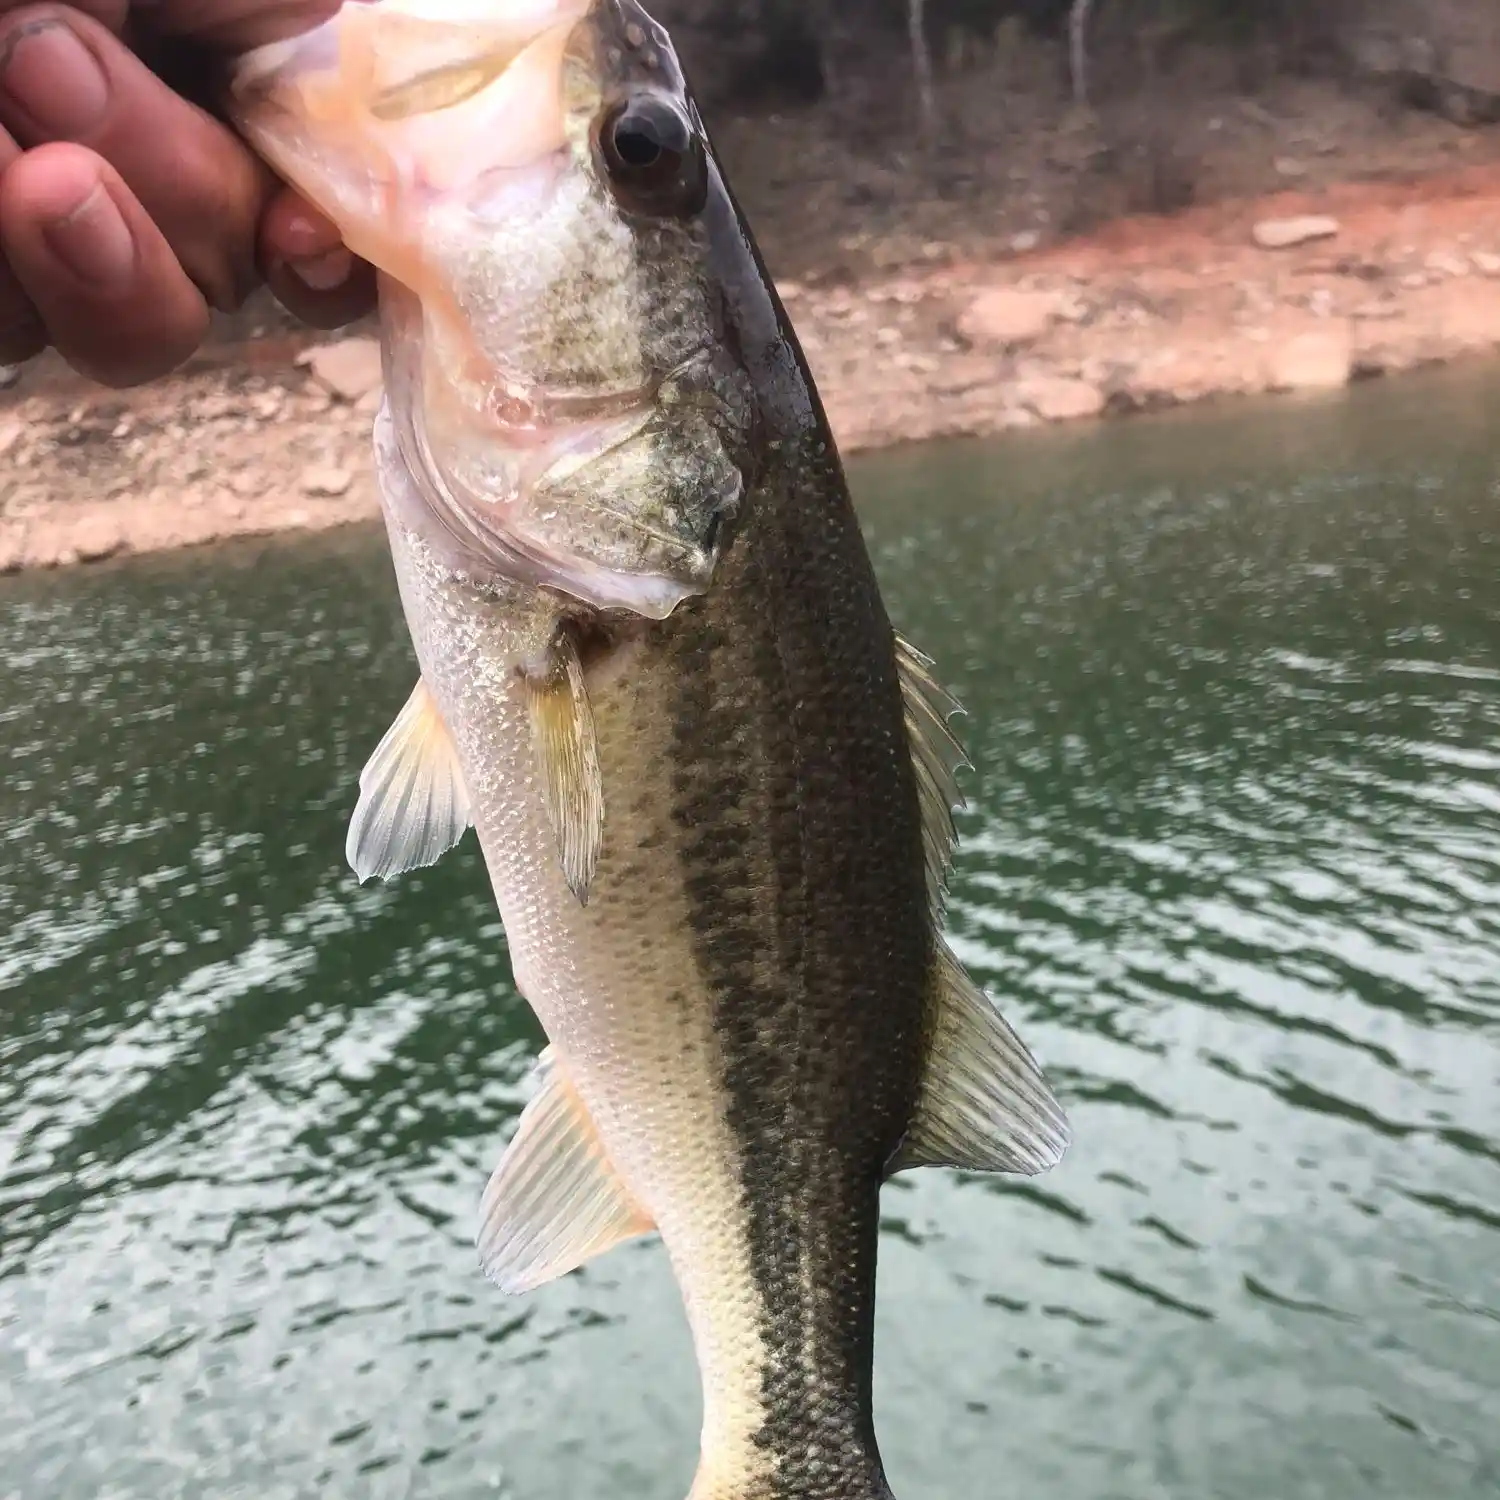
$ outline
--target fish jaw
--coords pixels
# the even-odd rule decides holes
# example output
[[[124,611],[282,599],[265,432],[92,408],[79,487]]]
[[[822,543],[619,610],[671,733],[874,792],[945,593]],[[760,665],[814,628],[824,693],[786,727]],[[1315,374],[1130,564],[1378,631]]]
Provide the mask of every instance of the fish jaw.
[[[427,512],[428,538],[471,577],[497,576],[558,591],[587,606],[659,619],[708,587],[752,470],[756,419],[749,378],[722,339],[722,314],[699,223],[626,213],[612,188],[598,134],[630,101],[644,98],[691,141],[693,161],[706,160],[707,145],[669,44],[635,7],[605,0],[375,0],[347,4],[316,30],[242,57],[231,84],[231,114],[255,148],[338,224],[348,246],[378,268],[387,389],[404,461]]]
[[[559,151],[564,143],[559,60],[589,0],[348,0],[332,16],[304,34],[255,49],[239,58],[229,81],[230,112],[255,147],[284,177],[333,218],[350,248],[392,276],[417,271],[413,226],[427,205],[470,186],[477,174],[501,170],[525,173]],[[454,151],[465,138],[487,142],[482,153]]]

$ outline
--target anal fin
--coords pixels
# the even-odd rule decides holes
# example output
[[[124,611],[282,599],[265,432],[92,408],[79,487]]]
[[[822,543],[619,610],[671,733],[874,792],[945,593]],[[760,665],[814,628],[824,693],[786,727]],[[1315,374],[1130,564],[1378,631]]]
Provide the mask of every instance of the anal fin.
[[[470,800],[450,734],[424,681],[420,677],[410,696],[361,771],[360,794],[346,835],[346,858],[361,882],[373,876],[386,877],[431,864],[459,842],[472,820]]]
[[[604,813],[602,777],[592,712],[577,645],[566,625],[559,632],[540,671],[523,673],[537,766],[565,880],[580,903],[586,904],[601,847]]]
[[[1067,1119],[1033,1057],[988,998],[980,991],[944,942],[939,938],[934,977],[932,1033],[918,1107],[906,1138],[887,1172],[929,1165],[944,1165],[976,1171],[1036,1175],[1059,1163],[1072,1137]]]
[[[546,1047],[537,1061],[540,1089],[523,1111],[516,1133],[484,1192],[477,1245],[485,1274],[508,1293],[529,1291],[579,1266],[625,1240],[653,1231],[654,1219],[637,1204],[612,1167],[581,1098],[566,1077],[553,1046]]]

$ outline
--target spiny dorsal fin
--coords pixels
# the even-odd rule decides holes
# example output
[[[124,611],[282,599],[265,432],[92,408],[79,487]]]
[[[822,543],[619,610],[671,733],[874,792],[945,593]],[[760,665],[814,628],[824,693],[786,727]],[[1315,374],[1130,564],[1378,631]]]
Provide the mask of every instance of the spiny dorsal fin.
[[[898,634],[896,638],[897,669],[903,698],[904,716],[918,784],[929,893],[935,915],[941,911],[957,833],[953,811],[966,805],[956,783],[956,772],[970,767],[960,743],[948,725],[949,718],[963,709],[932,677],[932,661]]]
[[[459,842],[471,822],[470,802],[451,737],[423,680],[419,679],[414,690],[361,772],[359,797],[346,835],[346,857],[361,882],[373,876],[384,878],[430,864]]]
[[[925,1165],[947,1165],[975,1171],[1034,1175],[1057,1165],[1071,1140],[1069,1123],[1034,1059],[991,1002],[972,981],[945,942],[939,939],[930,1000],[932,1033],[917,1110],[906,1139],[888,1170],[892,1172]]]
[[[547,1046],[536,1062],[541,1087],[523,1112],[515,1135],[492,1175],[483,1197],[477,1246],[485,1274],[508,1293],[529,1291],[579,1266],[625,1240],[654,1230],[654,1221],[631,1196],[609,1162],[585,1107],[560,1066],[555,1047]]]
[[[586,904],[601,845],[604,814],[602,780],[592,711],[576,643],[565,626],[555,639],[539,672],[523,674],[532,728],[533,745],[549,818],[558,844],[560,863],[567,883],[581,904]]]

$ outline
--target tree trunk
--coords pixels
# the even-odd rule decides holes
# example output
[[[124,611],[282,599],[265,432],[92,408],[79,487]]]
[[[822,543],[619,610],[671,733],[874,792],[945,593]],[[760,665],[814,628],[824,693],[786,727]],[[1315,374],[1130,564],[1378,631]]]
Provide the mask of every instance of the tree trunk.
[[[1087,27],[1093,0],[1073,0],[1069,18],[1070,54],[1070,66],[1073,97],[1076,104],[1087,107],[1089,103],[1087,69]]]
[[[925,28],[925,0],[909,0],[908,25],[912,57],[918,95],[922,136],[929,145],[936,135],[936,108],[931,57]]]

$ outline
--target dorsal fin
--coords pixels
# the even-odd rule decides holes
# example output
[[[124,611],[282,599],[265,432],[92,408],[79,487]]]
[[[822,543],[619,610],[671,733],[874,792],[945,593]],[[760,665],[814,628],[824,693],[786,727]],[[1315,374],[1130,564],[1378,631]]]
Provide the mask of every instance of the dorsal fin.
[[[947,720],[963,708],[932,676],[932,661],[898,634],[895,639],[897,663],[905,719],[919,791],[929,894],[935,916],[941,912],[957,834],[953,813],[966,805],[957,785],[956,773],[971,766]]]
[[[927,1165],[946,1165],[976,1171],[1035,1175],[1058,1164],[1070,1141],[1070,1127],[1039,1066],[994,1005],[973,982],[944,941],[938,940],[929,1000],[931,1036],[917,1108],[906,1138],[887,1172]]]

